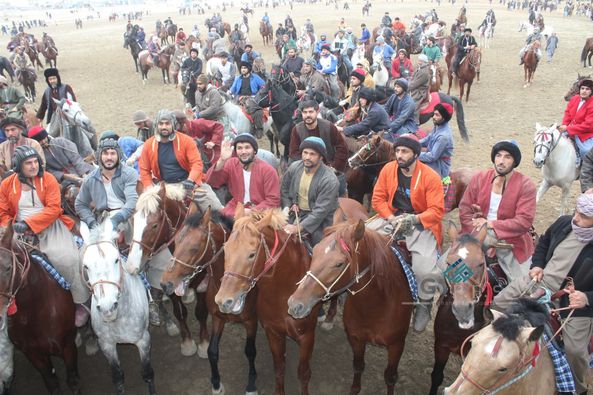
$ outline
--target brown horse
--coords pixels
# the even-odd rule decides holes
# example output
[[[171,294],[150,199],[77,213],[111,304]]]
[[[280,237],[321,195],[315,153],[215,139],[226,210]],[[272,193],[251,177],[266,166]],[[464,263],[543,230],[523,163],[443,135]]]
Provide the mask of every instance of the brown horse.
[[[467,84],[466,102],[468,101],[472,83],[475,77],[479,80],[481,57],[481,50],[477,47],[472,50],[463,58],[458,67],[457,74],[460,94],[459,95],[460,99],[463,99],[465,85]],[[449,86],[448,93],[449,95],[453,79],[451,71],[449,71]]]
[[[31,69],[17,69],[16,74],[18,82],[22,85],[24,89],[24,93],[26,97],[29,101],[34,102],[36,98],[36,94],[35,83],[37,79],[36,73]]]
[[[350,393],[357,394],[361,392],[361,377],[365,366],[364,357],[366,344],[370,343],[387,347],[388,363],[384,373],[387,394],[392,395],[397,381],[397,370],[403,350],[413,308],[413,298],[407,282],[406,276],[400,262],[390,250],[388,239],[371,230],[366,230],[364,220],[340,223],[326,230],[324,238],[314,248],[311,266],[288,301],[289,313],[298,320],[310,315],[319,301],[348,292],[344,307],[343,320],[346,333],[353,352],[354,377]]]
[[[263,21],[260,21],[260,25],[259,30],[262,37],[263,44],[264,46],[268,45],[272,42],[273,38],[273,29],[267,24]]]
[[[430,89],[429,87],[430,92],[439,92],[442,84],[442,74],[443,74],[442,70],[438,64],[434,65],[429,66],[430,74]]]
[[[536,41],[529,46],[525,53],[523,57],[524,75],[524,89],[531,85],[538,63],[538,61],[536,53],[540,46],[540,42],[536,40]]]
[[[25,40],[24,48],[24,52],[26,53],[35,69],[40,68],[38,69],[43,69],[43,65],[41,63],[39,59],[38,51],[26,41]]]
[[[80,394],[79,378],[77,365],[76,330],[74,319],[75,308],[70,292],[60,287],[54,279],[37,263],[32,263],[30,255],[20,243],[13,241],[13,230],[11,222],[0,239],[0,312],[0,327],[4,326],[4,312],[8,311],[8,333],[11,340],[17,348],[21,350],[42,376],[48,392],[52,394],[60,394],[59,384],[50,356],[59,356],[65,360],[68,387],[76,394]]]
[[[231,322],[239,322],[244,325],[246,332],[245,354],[249,364],[248,383],[245,390],[249,394],[257,391],[255,382],[257,376],[255,368],[257,321],[255,308],[256,292],[252,292],[246,297],[244,310],[238,315],[221,313],[214,300],[215,295],[218,291],[224,271],[224,262],[223,245],[226,240],[229,228],[223,218],[209,210],[203,215],[199,213],[196,205],[192,202],[183,227],[178,233],[175,240],[175,255],[171,266],[168,271],[164,273],[161,281],[163,288],[167,294],[175,293],[180,296],[184,294],[187,286],[194,288],[198,286],[205,276],[209,277],[206,299],[209,311],[212,317],[211,335],[208,350],[208,357],[211,369],[211,380],[213,393],[220,393],[224,391],[218,366],[220,340],[226,323]]]
[[[581,54],[581,61],[583,64],[583,68],[587,67],[587,59],[589,64],[589,68],[591,68],[591,59],[593,56],[593,37],[589,37],[591,38],[587,38]]]
[[[171,64],[172,57],[175,51],[175,46],[171,44],[167,46],[159,52],[156,66],[161,69],[164,83],[167,84],[169,83],[169,68]],[[138,60],[140,64],[141,75],[143,83],[145,84],[148,77],[148,71],[155,65],[152,56],[149,51],[143,49],[138,55]]]
[[[449,89],[448,93],[450,96],[450,89],[452,85],[453,78],[452,67],[452,62],[456,55],[457,50],[457,46],[455,42],[451,36],[447,36],[444,40],[443,49],[447,50],[446,51],[445,60],[447,67],[447,73],[449,84]]]
[[[167,30],[165,26],[162,26],[158,33],[158,37],[160,38],[160,45],[163,46],[168,45],[169,43]]]
[[[57,61],[58,51],[56,47],[47,43],[44,42],[41,52],[45,59],[47,64],[51,67],[57,67]]]
[[[591,77],[590,75],[583,75],[577,74],[577,78],[572,84],[567,92],[564,97],[565,101],[569,101],[572,97],[579,93],[580,88],[580,84],[583,80],[588,79],[592,78]]]

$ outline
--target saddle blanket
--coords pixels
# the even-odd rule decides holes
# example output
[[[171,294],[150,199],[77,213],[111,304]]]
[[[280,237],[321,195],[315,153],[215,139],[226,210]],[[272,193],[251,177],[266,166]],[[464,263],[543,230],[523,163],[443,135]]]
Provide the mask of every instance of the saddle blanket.
[[[551,357],[554,367],[556,382],[556,387],[558,392],[565,392],[574,393],[576,389],[571,369],[564,353],[556,348],[553,343],[549,341],[548,335],[544,333],[543,337]]]
[[[412,269],[405,259],[403,255],[398,248],[392,245],[390,248],[396,257],[399,261],[405,274],[412,296],[414,302],[418,302],[419,299],[418,294],[418,286]]]

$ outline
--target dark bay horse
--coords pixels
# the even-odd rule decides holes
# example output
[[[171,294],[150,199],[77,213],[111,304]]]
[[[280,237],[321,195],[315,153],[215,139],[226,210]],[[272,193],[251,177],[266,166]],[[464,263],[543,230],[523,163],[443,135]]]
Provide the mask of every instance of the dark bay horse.
[[[263,45],[266,46],[271,44],[273,40],[273,29],[267,24],[263,21],[260,21],[260,24],[259,31],[262,37]]]
[[[161,69],[164,83],[167,84],[169,83],[169,68],[171,64],[172,58],[175,51],[175,46],[171,44],[167,46],[160,51],[158,55],[158,60],[156,65],[154,64],[152,56],[147,50],[144,50],[139,53],[138,58],[140,65],[141,74],[143,83],[145,84],[148,77],[148,71],[154,66],[155,66]]]
[[[17,75],[17,79],[24,89],[24,93],[28,100],[32,102],[36,100],[36,92],[35,83],[37,79],[36,73],[31,70],[27,69],[17,69],[16,73]]]
[[[198,286],[205,276],[208,276],[208,287],[206,293],[206,300],[212,319],[210,343],[208,349],[208,357],[211,369],[211,380],[213,393],[222,393],[224,389],[218,367],[220,341],[226,323],[230,322],[241,323],[245,326],[246,333],[245,354],[249,364],[248,382],[245,391],[253,394],[256,390],[256,375],[255,363],[256,349],[255,342],[257,331],[257,318],[255,308],[256,292],[250,292],[245,301],[245,307],[239,315],[221,313],[214,300],[215,296],[219,289],[224,270],[224,262],[223,245],[232,227],[229,220],[209,210],[203,215],[198,210],[196,205],[192,202],[182,229],[178,233],[175,240],[175,255],[170,268],[163,276],[161,281],[163,288],[168,295],[174,292],[181,297],[188,286],[194,288]]]
[[[43,66],[40,61],[38,52],[34,46],[32,46],[27,42],[25,42],[24,49],[25,55],[26,53],[29,58],[31,62],[31,63],[36,70],[39,66],[39,69],[43,69]]]
[[[536,41],[531,44],[525,53],[523,57],[524,75],[524,89],[530,86],[533,80],[534,76],[538,63],[536,52],[540,46],[540,41]]]
[[[467,54],[458,67],[457,76],[459,87],[459,98],[463,100],[465,85],[467,84],[466,102],[468,101],[471,88],[475,77],[479,81],[481,57],[481,50],[476,47]],[[449,71],[449,86],[447,94],[450,94],[450,92],[453,80],[453,76],[451,71]]]
[[[136,73],[140,72],[138,65],[138,60],[139,54],[142,50],[142,49],[139,43],[134,39],[128,36],[126,39],[129,47],[130,48],[130,52],[133,59],[135,65]]]
[[[585,44],[581,53],[581,61],[583,64],[583,68],[587,67],[587,59],[590,68],[592,67],[591,64],[591,59],[593,56],[593,37],[589,37],[591,38],[587,38]]]
[[[365,228],[363,220],[340,223],[326,230],[324,238],[314,248],[311,266],[288,301],[289,313],[298,320],[314,314],[318,302],[339,294],[348,292],[344,307],[343,320],[346,333],[353,352],[354,377],[350,394],[358,394],[361,390],[361,377],[365,366],[364,355],[367,342],[387,348],[388,363],[384,373],[387,394],[393,395],[398,376],[397,371],[409,327],[413,306],[413,298],[402,266],[390,249],[387,238]]]
[[[65,361],[68,385],[73,393],[80,394],[79,378],[77,365],[76,330],[74,319],[75,307],[70,292],[60,287],[56,281],[38,264],[32,261],[30,255],[20,243],[13,241],[13,224],[9,224],[0,240],[0,313],[0,328],[7,324],[3,321],[8,308],[8,334],[17,349],[21,350],[42,376],[48,392],[52,394],[60,394],[59,382],[50,358],[56,355]]]

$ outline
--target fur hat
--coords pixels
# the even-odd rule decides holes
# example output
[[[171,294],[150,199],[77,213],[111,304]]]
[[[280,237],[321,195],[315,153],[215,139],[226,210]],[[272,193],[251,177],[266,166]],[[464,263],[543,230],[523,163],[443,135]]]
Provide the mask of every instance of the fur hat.
[[[101,159],[101,155],[103,151],[110,149],[116,150],[118,157],[118,166],[123,157],[123,153],[119,144],[117,140],[119,137],[114,131],[109,130],[101,133],[101,138],[97,147],[97,153],[96,155],[98,164],[102,167],[104,166]],[[117,139],[113,137],[117,135]]]
[[[158,111],[155,117],[154,124],[158,125],[161,120],[167,120],[172,124],[173,133],[169,137],[169,139],[172,139],[177,129],[177,120],[173,112],[167,109],[162,109]],[[156,132],[157,141],[160,141],[160,134],[157,127]]]
[[[363,70],[365,69],[357,68],[352,71],[350,75],[351,76],[355,77],[360,80],[361,83],[363,83],[365,79],[366,75],[366,72]]]
[[[40,125],[39,125],[31,127],[28,131],[28,137],[35,140],[39,142],[44,139],[48,137],[48,132]]]
[[[438,111],[445,121],[445,122],[449,122],[452,117],[453,113],[453,108],[450,104],[446,103],[440,103],[436,105],[435,104],[434,111]]]
[[[239,143],[248,143],[252,146],[256,153],[257,153],[258,149],[258,145],[257,141],[254,136],[249,133],[244,132],[239,134],[234,138],[233,142],[233,146],[236,151],[236,145]]]
[[[592,89],[593,89],[593,80],[586,78],[587,79],[583,79],[579,84],[579,89],[584,86],[589,88]]]
[[[327,44],[325,44],[321,46],[321,50],[326,50],[331,51],[331,46]]]
[[[304,139],[301,143],[299,149],[301,152],[306,148],[314,150],[320,154],[324,159],[327,159],[327,151],[326,146],[323,140],[319,137],[311,136]]]
[[[62,84],[61,83],[61,78],[59,74],[59,72],[57,68],[48,68],[44,70],[44,73],[45,79],[48,85],[49,85],[49,77],[55,76],[58,80],[58,85]]]
[[[505,151],[509,153],[513,157],[514,161],[513,167],[515,168],[519,166],[522,156],[521,152],[516,142],[508,140],[504,140],[496,143],[492,148],[491,155],[491,160],[494,164],[496,155],[500,151]]]
[[[241,61],[240,65],[241,69],[242,67],[246,67],[249,71],[250,73],[252,70],[252,64],[250,62],[242,61]]]
[[[409,134],[404,134],[397,137],[393,145],[394,150],[399,146],[403,146],[408,148],[412,150],[416,156],[420,155],[421,151],[421,147],[420,143],[415,135]]]
[[[208,84],[208,79],[206,75],[204,74],[200,74],[196,79],[196,83],[199,84]]]
[[[371,101],[376,101],[376,95],[374,90],[370,88],[364,86],[360,88],[358,96],[359,98],[363,98],[370,102]]]
[[[7,117],[1,121],[0,122],[0,129],[4,129],[5,128],[9,125],[14,125],[18,127],[24,132],[27,130],[26,124],[23,120],[13,117]]]
[[[408,89],[409,84],[407,80],[404,78],[398,78],[395,82],[395,84],[401,87],[405,91],[409,90]]]

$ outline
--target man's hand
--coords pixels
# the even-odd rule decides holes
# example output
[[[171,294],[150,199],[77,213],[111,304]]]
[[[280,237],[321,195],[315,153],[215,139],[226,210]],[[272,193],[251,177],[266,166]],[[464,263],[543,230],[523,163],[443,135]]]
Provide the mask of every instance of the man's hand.
[[[488,222],[486,218],[474,218],[476,219],[472,219],[472,226],[475,228],[482,228],[486,223],[486,226]]]
[[[294,234],[298,232],[299,231],[299,227],[296,225],[292,224],[288,224],[284,226],[284,231],[289,234]]]
[[[297,216],[299,212],[299,206],[297,204],[293,204],[290,208],[290,211],[293,211]]]
[[[336,126],[336,128],[339,132],[343,133],[344,129],[344,128],[340,126]]]
[[[188,191],[192,191],[195,189],[196,185],[196,184],[193,180],[187,179],[182,182],[183,187]]]
[[[232,142],[228,139],[224,139],[221,145],[221,152],[219,161],[223,161],[223,162],[231,158],[233,153],[234,148]]]
[[[544,274],[544,270],[542,268],[538,267],[534,267],[530,269],[529,273],[529,277],[539,283],[542,279]]]
[[[588,304],[588,299],[586,294],[580,291],[574,290],[573,286],[565,289],[569,295],[569,307],[577,309],[586,307]]]
[[[567,125],[561,125],[557,127],[557,130],[562,133],[563,131],[564,133],[567,129]]]
[[[204,145],[206,148],[211,150],[212,149],[215,147],[215,143],[210,141],[208,143],[207,141]]]
[[[13,224],[13,230],[18,234],[24,234],[28,229],[29,231],[29,227],[26,222],[22,221],[19,221]]]
[[[393,220],[389,221],[395,229],[399,226],[398,233],[402,235],[410,235],[413,230],[415,225],[419,223],[419,220],[417,216],[413,214],[405,214],[398,216]]]

